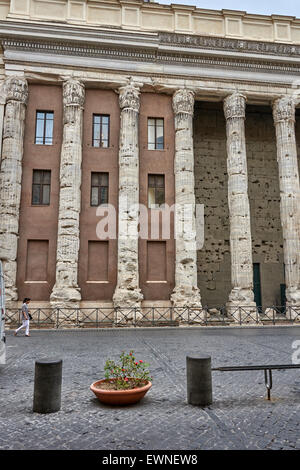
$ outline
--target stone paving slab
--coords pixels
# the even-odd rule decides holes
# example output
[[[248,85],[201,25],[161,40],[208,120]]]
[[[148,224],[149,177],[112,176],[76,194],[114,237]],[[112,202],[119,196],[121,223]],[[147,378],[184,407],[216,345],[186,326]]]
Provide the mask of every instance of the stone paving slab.
[[[186,356],[190,354],[209,354],[212,358],[212,367],[231,365],[292,363],[292,342],[300,338],[300,326],[289,327],[233,327],[119,329],[71,330],[31,330],[31,338],[14,337],[12,331],[7,331],[7,364],[0,367],[0,449],[18,450],[22,449],[35,450],[46,449],[69,450],[165,450],[252,449],[300,449],[300,369],[273,372],[272,402],[267,402],[263,371],[237,372],[213,372],[213,404],[205,409],[186,404]],[[103,377],[103,370],[106,359],[110,357],[118,359],[120,351],[134,349],[137,358],[149,362],[154,386],[139,404],[126,407],[113,407],[101,404],[89,389],[91,383]],[[32,412],[35,359],[48,358],[63,358],[62,406],[60,412],[43,415]]]

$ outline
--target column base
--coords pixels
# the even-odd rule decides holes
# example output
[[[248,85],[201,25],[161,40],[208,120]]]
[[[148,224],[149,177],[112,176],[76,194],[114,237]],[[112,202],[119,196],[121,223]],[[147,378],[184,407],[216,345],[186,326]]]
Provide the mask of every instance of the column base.
[[[52,308],[73,309],[78,309],[80,306],[81,297],[80,288],[70,287],[58,287],[54,286],[53,290],[50,297],[50,304]]]
[[[198,287],[182,286],[184,287],[175,287],[171,295],[170,299],[172,303],[174,310],[174,320],[181,322],[192,322],[201,321],[204,317],[204,311],[202,314],[202,308],[200,292]],[[195,310],[192,309],[195,308]]]
[[[122,324],[127,325],[133,323],[137,320],[141,319],[143,315],[142,314],[141,310],[143,295],[139,288],[133,289],[132,290],[125,288],[117,287],[113,296],[113,305],[115,309],[114,320],[115,324]]]
[[[294,321],[300,321],[300,290],[295,288],[287,288],[286,291],[286,300],[287,298],[286,307],[286,314],[288,318]]]

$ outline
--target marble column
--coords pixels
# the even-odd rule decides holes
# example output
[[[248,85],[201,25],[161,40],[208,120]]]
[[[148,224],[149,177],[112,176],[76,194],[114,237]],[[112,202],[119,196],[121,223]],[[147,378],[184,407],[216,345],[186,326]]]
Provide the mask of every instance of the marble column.
[[[73,79],[69,79],[63,83],[63,139],[61,152],[60,173],[59,211],[58,222],[57,250],[56,267],[56,281],[50,297],[50,302],[53,307],[79,307],[79,303],[81,299],[81,295],[78,283],[79,226],[79,220],[81,204],[81,173],[82,151],[83,109],[84,109],[85,91],[84,85],[80,81]]]
[[[172,303],[174,307],[196,307],[201,308],[201,298],[199,289],[197,285],[197,261],[196,238],[195,196],[193,134],[194,93],[186,89],[178,89],[173,96],[173,105],[175,124],[175,159],[174,163],[175,181],[175,222],[174,226],[175,232],[175,286],[171,298]],[[183,319],[187,313],[185,311]]]
[[[299,175],[295,131],[295,103],[292,97],[285,96],[274,101],[273,106],[273,115],[276,132],[277,146],[277,157],[279,172],[280,204],[280,212],[283,235],[283,249],[285,269],[285,276],[287,307],[290,307],[290,311],[292,318],[296,318],[298,313],[300,321],[300,194]]]
[[[118,225],[118,264],[117,285],[113,297],[114,307],[140,307],[143,296],[139,286],[138,240],[138,234],[139,212],[138,206],[139,202],[139,122],[140,92],[138,87],[130,80],[126,86],[119,88],[119,101],[121,113],[120,120],[119,167],[119,202]]]
[[[13,76],[5,80],[4,87],[4,91],[6,98],[6,104],[4,116],[1,166],[0,175],[0,258],[3,263],[3,269],[5,281],[6,295],[6,305],[13,307],[13,303],[18,300],[16,283],[17,265],[17,254],[19,230],[19,217],[21,193],[23,146],[26,107],[28,96],[28,85],[26,79],[20,76]]]
[[[246,99],[241,93],[235,93],[225,98],[224,103],[224,110],[226,121],[227,143],[228,200],[230,225],[231,276],[232,288],[226,308],[236,321],[245,319],[252,320],[248,315],[255,312],[256,303],[254,303],[253,282],[252,246],[251,235],[250,210],[248,194],[248,179],[245,134],[245,128],[244,124],[245,118]]]
[[[5,83],[6,82],[2,81],[0,83],[0,164],[1,166],[2,150],[2,145],[3,131],[4,111],[6,102],[4,85]]]

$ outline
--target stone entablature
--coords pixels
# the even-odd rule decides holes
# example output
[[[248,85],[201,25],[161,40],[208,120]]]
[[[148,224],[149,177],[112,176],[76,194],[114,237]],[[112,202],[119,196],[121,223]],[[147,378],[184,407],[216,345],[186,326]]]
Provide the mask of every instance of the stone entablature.
[[[92,1],[82,0],[0,0],[0,18],[19,19],[34,21],[55,21],[86,26],[109,26],[131,30],[174,32],[244,39],[292,43],[300,44],[300,20],[292,16],[275,15],[255,15],[244,11],[200,9],[195,6],[175,5],[167,5],[139,0],[96,0]]]

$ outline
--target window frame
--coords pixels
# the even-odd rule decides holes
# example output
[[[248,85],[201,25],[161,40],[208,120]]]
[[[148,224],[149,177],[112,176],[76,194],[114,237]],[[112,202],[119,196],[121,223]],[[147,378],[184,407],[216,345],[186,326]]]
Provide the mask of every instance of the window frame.
[[[91,180],[90,199],[90,206],[93,207],[98,207],[103,205],[107,205],[109,202],[109,172],[98,172],[92,171],[91,174]],[[107,175],[107,185],[105,186],[100,184],[96,185],[93,185],[92,181],[93,177],[94,174],[98,175],[98,182],[99,184],[100,175]],[[93,204],[92,202],[92,198],[93,188],[96,188],[94,187],[98,188],[98,200],[97,204]],[[107,201],[105,202],[101,202],[101,188],[107,188]]]
[[[93,148],[97,148],[106,149],[110,147],[110,115],[108,114],[93,113],[92,120],[92,146]],[[103,117],[107,117],[108,119],[107,146],[100,145],[102,144],[102,142],[101,137],[103,125],[102,119]],[[94,122],[95,117],[100,117],[100,121],[99,126],[100,126],[99,133],[100,137],[99,139],[95,139],[95,120]],[[99,142],[99,145],[94,145],[95,140]]]
[[[161,150],[159,151],[165,150],[165,125],[164,117],[148,117],[147,120],[147,149],[151,151],[156,150]],[[162,148],[158,148],[157,135],[157,131],[158,127],[162,127],[157,125],[157,121],[159,121],[159,120],[163,121],[162,130],[163,128],[163,136],[162,134],[163,139],[162,144]],[[154,127],[154,143],[153,142],[149,142],[149,126]],[[149,120],[154,120],[156,125],[152,126],[149,124]],[[149,145],[153,145],[154,144],[154,149],[149,148]]]
[[[147,198],[147,204],[149,209],[161,209],[166,203],[166,197],[165,178],[165,174],[161,173],[153,174],[155,173],[148,173]],[[159,203],[156,202],[157,198],[157,189],[162,189],[163,187],[163,202],[159,204]],[[149,203],[149,191],[150,187],[154,189],[154,204]],[[163,177],[163,186],[158,186],[156,181],[159,177]],[[155,181],[154,186],[150,185],[150,177],[154,177]]]
[[[35,129],[35,139],[34,141],[35,145],[44,145],[49,146],[53,145],[54,127],[54,111],[48,110],[36,110]],[[46,128],[47,120],[46,115],[48,114],[52,114],[53,116],[53,120],[49,120],[53,122],[52,128],[51,143],[46,143]],[[42,113],[44,114],[43,133],[42,137],[38,136],[37,135],[37,128],[38,116],[37,118],[38,113]],[[43,143],[37,142],[36,143],[37,138],[41,139],[42,138]]]
[[[31,205],[34,206],[50,206],[51,194],[51,170],[37,169],[33,169],[32,174],[32,188]],[[44,204],[43,199],[43,187],[45,186],[49,186],[49,202]],[[34,186],[38,186],[37,185],[40,187],[39,190],[39,201],[40,202],[36,203],[33,201],[34,189],[33,191]],[[41,178],[41,183],[35,183],[34,180],[34,176],[35,172],[39,172],[42,173]],[[44,183],[43,181],[45,172],[50,174],[50,182],[48,183]]]

